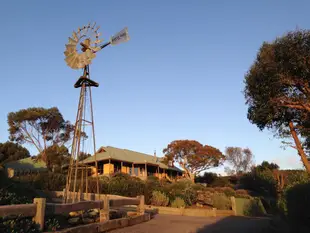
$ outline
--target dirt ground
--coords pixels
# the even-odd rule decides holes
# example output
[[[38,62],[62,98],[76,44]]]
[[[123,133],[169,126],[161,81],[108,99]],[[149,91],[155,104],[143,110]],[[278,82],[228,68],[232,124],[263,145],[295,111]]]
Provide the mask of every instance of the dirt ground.
[[[253,218],[232,216],[230,217],[219,217],[215,218],[209,217],[194,217],[184,216],[162,215],[156,215],[153,219],[148,222],[128,227],[111,231],[109,232],[114,233],[175,233],[173,232],[180,233],[268,233],[267,229],[269,222],[269,218]]]

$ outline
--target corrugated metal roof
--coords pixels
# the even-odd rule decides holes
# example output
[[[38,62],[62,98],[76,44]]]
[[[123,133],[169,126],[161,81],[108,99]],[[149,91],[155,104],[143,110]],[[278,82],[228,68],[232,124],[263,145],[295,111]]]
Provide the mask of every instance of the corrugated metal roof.
[[[98,151],[100,152],[96,154],[96,157],[97,161],[112,159],[127,162],[138,164],[140,164],[138,163],[145,164],[144,163],[157,165],[161,168],[165,169],[174,170],[179,172],[183,171],[176,167],[169,167],[166,165],[160,162],[161,158],[146,154],[129,150],[125,149],[116,148],[114,147],[108,146],[106,147],[101,147]],[[94,162],[94,156],[91,156],[82,161],[84,163],[89,163]]]
[[[16,161],[9,162],[5,164],[4,165],[5,168],[11,168],[17,171],[28,171],[26,170],[35,171],[43,171],[47,170],[46,164],[42,160],[38,160],[31,157],[27,158]]]

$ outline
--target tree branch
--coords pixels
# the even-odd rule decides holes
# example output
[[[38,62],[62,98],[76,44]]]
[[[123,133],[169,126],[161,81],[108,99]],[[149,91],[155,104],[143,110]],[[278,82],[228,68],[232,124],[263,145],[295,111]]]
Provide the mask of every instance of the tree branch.
[[[310,173],[310,164],[304,151],[300,141],[296,132],[294,126],[293,122],[290,122],[289,125],[290,130],[295,143],[297,149],[303,163],[308,173]]]
[[[26,134],[30,140],[30,144],[31,143],[36,147],[40,154],[42,151],[34,141],[32,137],[30,135],[26,128],[21,125],[20,128],[21,126],[21,128]]]

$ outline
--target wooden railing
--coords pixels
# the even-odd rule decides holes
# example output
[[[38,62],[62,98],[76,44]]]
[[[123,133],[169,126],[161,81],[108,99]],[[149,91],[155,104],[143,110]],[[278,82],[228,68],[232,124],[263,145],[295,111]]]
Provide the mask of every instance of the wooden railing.
[[[33,219],[39,226],[42,231],[44,227],[44,219],[46,215],[55,215],[73,212],[79,211],[83,211],[91,209],[100,209],[100,222],[109,221],[109,215],[110,207],[120,207],[130,205],[136,205],[137,207],[136,211],[138,215],[144,215],[145,208],[144,205],[144,196],[139,196],[136,198],[127,198],[109,199],[108,195],[103,195],[103,200],[88,201],[84,201],[75,203],[68,204],[64,204],[46,203],[46,198],[35,198],[33,204],[10,205],[0,206],[0,217],[17,216],[29,217],[33,217]]]

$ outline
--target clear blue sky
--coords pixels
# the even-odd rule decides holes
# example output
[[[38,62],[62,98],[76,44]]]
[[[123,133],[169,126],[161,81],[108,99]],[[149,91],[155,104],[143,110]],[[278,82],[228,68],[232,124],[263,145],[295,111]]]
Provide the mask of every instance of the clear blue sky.
[[[127,43],[113,47],[109,47],[99,54],[91,66],[92,78],[100,83],[100,87],[93,91],[97,140],[97,146],[109,145],[152,154],[155,148],[160,156],[164,147],[174,139],[192,139],[217,147],[223,151],[226,146],[249,147],[254,153],[257,164],[263,160],[276,161],[284,168],[300,167],[297,152],[291,149],[282,150],[280,141],[274,138],[270,132],[260,132],[256,126],[250,124],[246,117],[247,109],[242,92],[244,75],[252,63],[262,42],[272,40],[277,36],[297,27],[308,29],[310,25],[309,16],[310,3],[306,1],[249,1],[245,0],[235,1],[187,1],[181,0],[159,1],[116,1],[2,1],[0,10],[1,32],[1,87],[0,142],[8,139],[6,116],[9,112],[33,106],[51,107],[56,105],[63,114],[65,118],[73,122],[75,118],[79,91],[72,87],[81,72],[73,70],[66,66],[63,53],[65,44],[72,31],[85,24],[95,21],[101,26],[101,31],[105,39],[127,25],[132,39]]]

